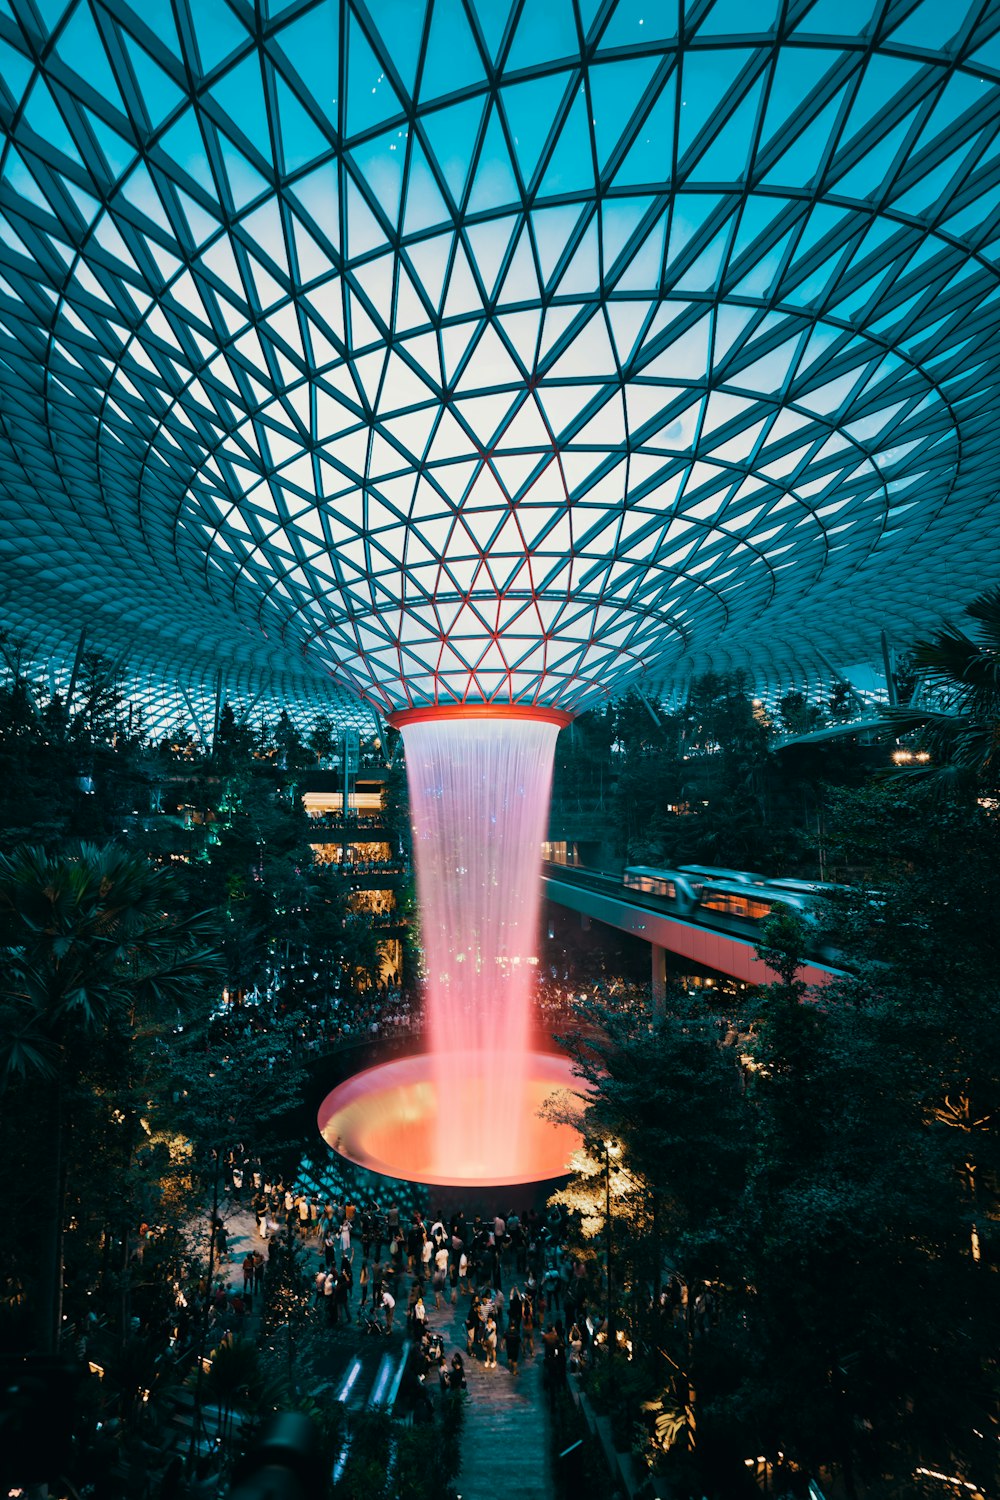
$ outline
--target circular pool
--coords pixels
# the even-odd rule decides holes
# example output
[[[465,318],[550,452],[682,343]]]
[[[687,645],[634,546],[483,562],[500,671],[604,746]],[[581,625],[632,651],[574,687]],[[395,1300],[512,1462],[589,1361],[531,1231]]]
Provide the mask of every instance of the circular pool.
[[[541,1107],[557,1095],[559,1113],[571,1116],[582,1108],[582,1082],[573,1075],[571,1060],[562,1055],[534,1052],[519,1060],[518,1090],[507,1091],[508,1068],[479,1054],[455,1053],[440,1059],[428,1054],[412,1055],[367,1069],[340,1084],[326,1096],[318,1112],[319,1130],[330,1147],[348,1160],[371,1171],[403,1181],[459,1187],[492,1186],[543,1181],[565,1175],[581,1136],[572,1124],[540,1117]],[[439,1128],[438,1087],[449,1089],[450,1118],[465,1118],[490,1121],[490,1148],[487,1154],[473,1144],[476,1132],[453,1129],[443,1139]]]

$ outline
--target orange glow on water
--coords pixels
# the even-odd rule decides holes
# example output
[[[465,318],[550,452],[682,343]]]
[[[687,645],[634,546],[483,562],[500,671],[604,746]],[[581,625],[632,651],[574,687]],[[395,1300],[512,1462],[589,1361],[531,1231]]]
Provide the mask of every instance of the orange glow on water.
[[[486,1115],[499,1139],[505,1135],[513,1102],[505,1093],[505,1080],[513,1063],[524,1077],[523,1092],[516,1106],[522,1111],[521,1129],[516,1132],[517,1154],[483,1157],[477,1133],[460,1131],[442,1162],[438,1142],[438,1065],[429,1055],[411,1056],[369,1069],[342,1083],[325,1098],[319,1112],[319,1128],[327,1144],[358,1166],[405,1181],[461,1187],[502,1185],[539,1181],[564,1175],[571,1154],[579,1144],[579,1133],[569,1124],[554,1124],[537,1117],[540,1107],[556,1092],[571,1105],[582,1084],[572,1076],[569,1059],[554,1054],[530,1053],[517,1059],[494,1058],[485,1077],[476,1054],[450,1054],[450,1064],[455,1070],[450,1084],[458,1114],[468,1120]]]

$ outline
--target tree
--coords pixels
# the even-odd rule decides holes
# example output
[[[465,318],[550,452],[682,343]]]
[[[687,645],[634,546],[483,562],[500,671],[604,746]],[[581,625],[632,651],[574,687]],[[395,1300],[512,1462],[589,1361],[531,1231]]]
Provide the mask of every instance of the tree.
[[[679,1418],[671,1428],[671,1446],[693,1450],[700,1427],[712,1428],[721,1379],[706,1374],[708,1347],[696,1337],[695,1307],[699,1292],[710,1284],[731,1286],[738,1275],[735,1228],[745,1183],[749,1152],[748,1117],[736,1047],[737,1031],[680,992],[669,995],[665,1015],[652,1019],[639,1013],[614,1014],[590,1002],[577,1007],[584,1025],[565,1040],[590,1091],[582,1122],[585,1144],[569,1184],[554,1200],[577,1215],[584,1242],[603,1254],[610,1327],[624,1320],[634,1343],[652,1351],[642,1363],[645,1396],[658,1400]],[[684,1288],[686,1314],[672,1321],[660,1305],[666,1274]],[[635,1409],[619,1414],[626,1427],[636,1418]]]
[[[900,733],[920,728],[922,741],[932,756],[932,765],[923,775],[933,775],[939,786],[957,790],[972,781],[995,789],[1000,786],[1000,585],[978,595],[963,612],[977,627],[972,635],[951,622],[917,643],[912,652],[912,664],[926,685],[945,700],[946,708],[938,711],[902,709],[894,715]],[[906,774],[921,774],[917,768]]]
[[[24,848],[0,859],[0,944],[4,952],[5,978],[0,1005],[0,1085],[7,1090],[44,1081],[38,1131],[45,1142],[44,1188],[38,1221],[38,1266],[33,1295],[35,1347],[48,1352],[57,1345],[61,1313],[63,1208],[66,1187],[64,1149],[67,1130],[72,1128],[73,1099],[84,1075],[94,1042],[113,1033],[134,1037],[141,1013],[172,1016],[218,972],[210,924],[204,916],[174,917],[169,910],[174,887],[168,876],[121,847],[83,845],[77,854],[48,854],[39,848]]]
[[[995,1395],[996,1294],[969,1254],[962,1174],[933,1102],[941,1100],[941,1074],[962,1081],[972,1065],[960,1019],[962,980],[942,994],[925,948],[904,972],[901,955],[935,924],[913,923],[914,901],[900,910],[909,938],[890,936],[890,904],[858,894],[852,928],[856,974],[811,995],[796,976],[800,936],[788,918],[769,928],[760,954],[779,976],[762,994],[750,1092],[758,1140],[746,1204],[746,1276],[754,1291],[750,1312],[756,1360],[739,1398],[758,1428],[759,1453],[787,1453],[812,1469],[823,1464],[838,1467],[849,1494],[877,1475],[909,1476],[918,1462],[949,1463],[949,1471],[983,1479],[983,1445],[974,1438]],[[968,1029],[970,1049],[983,1049],[980,1101],[997,1098],[996,1046],[979,1024]],[[970,1004],[995,1017],[994,999],[979,992]]]
[[[783,696],[778,702],[778,708],[785,732],[792,736],[806,734],[821,727],[825,721],[822,709],[808,702],[804,694],[798,691],[791,691]]]

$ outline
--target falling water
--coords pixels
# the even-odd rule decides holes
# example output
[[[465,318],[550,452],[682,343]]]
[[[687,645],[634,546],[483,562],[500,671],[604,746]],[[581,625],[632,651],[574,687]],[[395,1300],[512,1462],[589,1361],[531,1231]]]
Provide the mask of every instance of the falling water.
[[[427,718],[403,725],[412,819],[421,935],[426,975],[426,1011],[433,1070],[438,1095],[434,1173],[442,1178],[510,1181],[532,1175],[525,1165],[529,1055],[541,894],[540,847],[546,831],[557,724],[515,713],[500,717]]]

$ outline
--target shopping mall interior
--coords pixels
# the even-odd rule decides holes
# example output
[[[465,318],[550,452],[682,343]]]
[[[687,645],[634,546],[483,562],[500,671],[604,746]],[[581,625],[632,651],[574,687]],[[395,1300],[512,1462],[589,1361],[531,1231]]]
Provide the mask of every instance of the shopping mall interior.
[[[101,0],[0,0],[0,1193],[7,1212],[0,1289],[0,1494],[58,1500],[493,1499],[499,1484],[530,1500],[984,1500],[1000,1492],[1000,1008],[994,914],[1000,899],[1000,521],[995,410],[1000,394],[1000,0]]]

